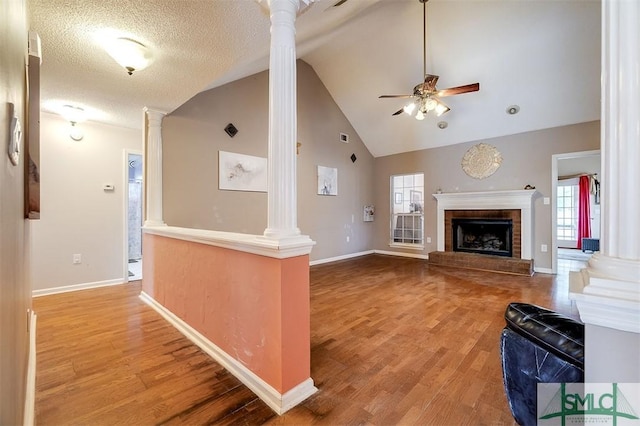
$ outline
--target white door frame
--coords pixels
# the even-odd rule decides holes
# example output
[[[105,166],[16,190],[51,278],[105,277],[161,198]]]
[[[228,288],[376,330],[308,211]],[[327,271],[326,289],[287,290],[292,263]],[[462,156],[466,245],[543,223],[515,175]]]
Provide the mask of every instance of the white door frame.
[[[551,204],[551,216],[552,238],[552,273],[557,275],[557,257],[558,253],[557,230],[557,198],[558,176],[558,160],[588,157],[602,154],[600,150],[589,150],[591,151],[586,151],[558,154],[552,155],[552,174],[551,181],[552,185]]]
[[[130,154],[141,156],[144,163],[144,157],[142,151],[136,150],[124,149],[123,152],[124,170],[122,183],[124,202],[123,214],[124,232],[124,247],[123,254],[124,252],[123,266],[124,282],[128,284],[129,280],[128,270],[129,250],[128,244],[129,242],[128,219],[129,193],[128,177],[129,167],[128,168]],[[144,194],[144,175],[142,189]]]

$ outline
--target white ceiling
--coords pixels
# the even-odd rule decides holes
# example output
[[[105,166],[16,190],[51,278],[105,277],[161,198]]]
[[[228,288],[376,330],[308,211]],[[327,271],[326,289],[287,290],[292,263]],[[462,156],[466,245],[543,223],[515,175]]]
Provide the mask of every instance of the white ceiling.
[[[350,0],[340,7],[330,8],[336,0],[319,0],[303,11],[297,21],[297,55],[312,66],[373,155],[379,156],[600,119],[600,0],[430,0],[427,7],[428,25],[427,72],[439,75],[438,89],[479,82],[481,91],[442,99],[452,110],[440,118],[430,117],[420,122],[406,115],[390,116],[405,104],[401,99],[377,99],[380,94],[408,94],[422,79],[422,5],[416,0]],[[199,92],[266,69],[269,52],[269,15],[255,0],[30,0],[31,28],[40,35],[42,42],[41,94],[43,110],[53,112],[62,104],[71,103],[85,107],[91,120],[124,127],[141,128],[143,106],[171,112]],[[95,36],[103,31],[136,38],[154,50],[154,61],[148,68],[130,76],[114,62],[100,46]],[[510,104],[520,105],[521,113],[511,116],[504,111]],[[442,131],[435,124],[444,119],[449,125]]]

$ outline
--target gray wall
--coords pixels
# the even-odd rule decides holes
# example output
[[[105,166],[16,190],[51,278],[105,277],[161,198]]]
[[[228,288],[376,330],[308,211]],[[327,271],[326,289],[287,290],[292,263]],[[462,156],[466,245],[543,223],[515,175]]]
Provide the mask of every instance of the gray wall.
[[[535,201],[534,259],[537,268],[551,270],[551,205],[543,205],[543,197],[551,197],[551,158],[553,154],[599,149],[600,133],[598,121],[377,158],[372,157],[311,67],[298,60],[298,139],[302,144],[298,158],[298,224],[301,230],[317,242],[311,254],[311,260],[325,259],[368,250],[398,251],[424,255],[436,249],[436,202],[430,195],[439,188],[446,192],[522,189],[527,184],[534,185],[541,194]],[[218,191],[218,150],[266,157],[268,132],[268,73],[264,72],[200,94],[166,117],[163,123],[163,186],[164,218],[168,225],[235,232],[262,234],[267,224],[267,193]],[[425,172],[425,235],[433,239],[423,252],[389,248],[389,179],[392,174]],[[503,158],[502,165],[494,175],[480,181],[465,175],[460,164],[465,151],[480,141],[497,147]],[[338,168],[338,197],[316,196],[316,165]],[[364,223],[362,209],[365,204],[374,204],[376,208],[375,222]],[[232,139],[222,129],[231,121],[240,132]],[[339,143],[339,132],[350,134],[350,144]],[[542,254],[540,244],[547,244],[549,251]],[[353,152],[359,159],[354,163],[348,158]]]
[[[27,312],[31,305],[31,290],[27,279],[28,227],[24,218],[24,164],[25,158],[24,137],[22,141],[20,163],[14,167],[8,158],[10,112],[7,103],[13,103],[24,133],[26,128],[25,111],[26,88],[25,83],[25,60],[27,56],[27,17],[26,2],[22,0],[0,1],[0,86],[0,133],[2,152],[0,166],[0,424],[5,425],[22,424],[26,385],[26,375],[29,344],[29,334],[27,330]]]
[[[218,150],[266,157],[268,146],[268,73],[263,72],[197,95],[163,120],[163,218],[168,225],[184,227],[256,234],[262,234],[267,225],[267,193],[261,193],[218,190]],[[302,145],[297,159],[298,189],[298,225],[302,233],[308,235],[317,242],[311,254],[311,260],[325,259],[372,249],[375,222],[363,222],[363,206],[374,202],[373,177],[374,160],[311,67],[303,61],[298,61],[298,140]],[[317,165],[338,168],[338,196],[317,196]],[[240,131],[231,139],[223,130],[228,123],[233,123]],[[339,141],[340,132],[350,135],[348,145]],[[352,153],[358,157],[354,164],[349,157]]]
[[[551,197],[551,156],[555,154],[600,149],[600,130],[599,121],[579,124],[437,148],[376,158],[375,179],[377,215],[376,219],[375,250],[389,250],[389,211],[390,175],[424,171],[425,180],[425,236],[433,238],[431,244],[425,244],[425,250],[416,253],[423,254],[436,250],[436,200],[427,194],[434,194],[439,187],[444,192],[459,192],[522,189],[528,184],[535,186],[541,195],[535,200],[534,224],[535,232],[534,240],[535,248],[534,253],[535,267],[551,269],[551,244],[552,240],[551,219],[551,205],[543,205],[543,197]],[[461,167],[461,161],[466,151],[472,146],[481,142],[491,144],[501,152],[503,160],[500,168],[490,177],[480,180],[474,179],[465,174]],[[549,251],[545,253],[540,252],[540,244],[548,244]]]

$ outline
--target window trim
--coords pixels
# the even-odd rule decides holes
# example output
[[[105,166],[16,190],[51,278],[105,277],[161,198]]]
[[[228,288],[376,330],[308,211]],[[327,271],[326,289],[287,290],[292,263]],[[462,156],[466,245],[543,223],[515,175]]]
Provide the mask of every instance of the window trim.
[[[424,231],[425,225],[424,202],[424,172],[414,172],[412,173],[407,173],[395,174],[390,176],[389,203],[390,208],[389,231],[389,247],[420,251],[425,249],[425,240]],[[422,175],[422,185],[421,189],[422,195],[422,204],[419,212],[397,213],[394,212],[394,204],[399,204],[405,201],[401,198],[399,203],[397,195],[402,194],[403,191],[398,191],[394,184],[394,178],[399,177],[414,176],[417,175]],[[404,215],[414,217],[419,217],[421,220],[420,239],[421,243],[412,243],[395,241],[394,232],[396,230],[395,226],[396,218],[400,215]],[[408,189],[412,195],[417,190],[415,185],[412,187],[403,187],[404,190]]]

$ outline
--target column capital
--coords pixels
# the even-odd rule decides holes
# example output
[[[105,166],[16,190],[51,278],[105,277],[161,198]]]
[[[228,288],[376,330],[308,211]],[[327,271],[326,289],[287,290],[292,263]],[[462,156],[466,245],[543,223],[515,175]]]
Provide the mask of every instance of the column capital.
[[[318,0],[256,0],[257,3],[261,5],[263,9],[267,10],[271,10],[271,7],[274,2],[281,1],[287,1],[294,4],[298,13],[301,13]]]
[[[153,109],[147,108],[149,107],[144,107],[143,110],[148,118],[148,122],[150,127],[152,126],[159,127],[161,126],[162,119],[168,114],[165,112]]]

